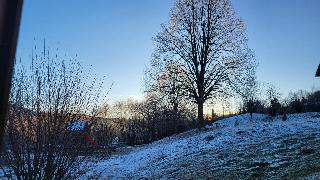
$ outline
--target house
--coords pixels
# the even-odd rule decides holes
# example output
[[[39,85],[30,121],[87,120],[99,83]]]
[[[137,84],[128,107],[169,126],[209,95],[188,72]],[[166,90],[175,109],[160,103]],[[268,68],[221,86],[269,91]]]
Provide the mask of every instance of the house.
[[[90,132],[90,125],[86,122],[82,120],[72,120],[68,125],[66,129],[70,134],[70,141],[80,143],[81,145],[88,146],[97,146],[97,144]]]

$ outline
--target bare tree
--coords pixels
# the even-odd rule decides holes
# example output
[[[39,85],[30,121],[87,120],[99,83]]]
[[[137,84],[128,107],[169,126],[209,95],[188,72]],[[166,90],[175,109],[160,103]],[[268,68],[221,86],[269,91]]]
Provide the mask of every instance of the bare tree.
[[[267,84],[266,86],[267,86],[266,92],[267,100],[270,104],[271,105],[272,100],[277,99],[277,101],[280,99],[281,95],[279,92],[279,91],[275,86],[271,84]]]
[[[252,66],[246,73],[244,76],[236,77],[240,80],[238,80],[232,85],[234,90],[240,98],[242,109],[241,111],[250,113],[250,116],[252,120],[252,115],[256,110],[256,105],[258,105],[258,101],[259,85],[256,79],[256,75],[255,66]]]
[[[138,101],[131,98],[127,98],[129,99],[118,100],[114,102],[113,103],[111,106],[108,111],[109,111],[108,115],[112,117],[112,118],[125,119],[131,118],[137,116],[137,107],[139,104],[139,102]]]
[[[279,102],[280,97],[281,99],[281,94],[280,94],[278,89],[273,85],[268,83],[266,91],[267,99],[267,100],[269,104],[269,115],[274,116],[281,110],[281,104]]]
[[[251,66],[254,59],[251,52],[247,46],[247,37],[246,39],[244,24],[241,19],[237,17],[229,1],[230,0],[178,0],[171,12],[170,20],[168,24],[162,26],[162,30],[154,39],[157,45],[155,55],[155,63],[163,67],[169,64],[174,64],[180,67],[184,78],[181,80],[182,88],[187,92],[185,95],[191,98],[198,106],[198,121],[203,125],[203,104],[209,99],[223,86],[229,85],[236,81],[239,74],[243,74]]]
[[[7,177],[13,177],[19,179],[66,179],[74,176],[87,166],[83,163],[89,156],[79,156],[85,153],[92,152],[93,148],[86,149],[83,143],[83,138],[79,137],[74,141],[74,134],[69,125],[76,120],[81,120],[89,124],[95,122],[99,103],[101,99],[101,92],[102,82],[100,83],[94,78],[91,83],[84,81],[89,75],[75,58],[70,58],[70,60],[61,60],[65,58],[56,55],[50,56],[48,51],[44,45],[44,50],[40,55],[36,53],[32,53],[32,62],[29,72],[23,68],[17,69],[12,84],[12,89],[10,99],[10,110],[8,113],[8,121],[5,139],[5,147],[0,165]]]
[[[110,115],[111,108],[109,104],[107,103],[105,103],[99,107],[99,112],[101,113],[99,113],[101,117],[106,118]]]
[[[161,93],[162,97],[167,98],[169,103],[172,108],[174,112],[178,112],[178,108],[179,104],[182,104],[185,99],[184,93],[185,94],[186,93],[181,83],[183,79],[185,78],[181,77],[182,71],[178,65],[174,64],[168,64],[160,75],[156,82],[156,87],[155,85],[156,90]]]

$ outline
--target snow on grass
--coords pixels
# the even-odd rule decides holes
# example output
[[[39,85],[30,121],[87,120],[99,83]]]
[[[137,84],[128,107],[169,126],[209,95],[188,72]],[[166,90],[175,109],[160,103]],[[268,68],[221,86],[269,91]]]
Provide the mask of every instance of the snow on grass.
[[[217,178],[221,177],[232,178],[281,178],[304,177],[320,171],[320,113],[289,114],[287,121],[282,121],[280,117],[270,118],[261,114],[254,114],[252,120],[248,114],[240,115],[224,119],[207,126],[205,130],[194,130],[158,141],[141,147],[137,147],[127,154],[123,155],[114,155],[99,162],[83,176],[80,178],[105,178],[109,179],[128,178],[138,179],[141,178],[177,178],[181,179],[190,178]]]

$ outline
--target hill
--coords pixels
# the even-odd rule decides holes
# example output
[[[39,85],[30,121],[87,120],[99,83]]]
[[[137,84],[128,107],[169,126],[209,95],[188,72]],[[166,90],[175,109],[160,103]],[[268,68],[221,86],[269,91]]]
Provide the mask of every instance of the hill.
[[[181,179],[196,178],[219,178],[224,177],[228,179],[259,178],[310,178],[317,177],[317,172],[320,172],[320,113],[305,113],[303,114],[291,114],[286,121],[282,121],[281,117],[276,117],[272,119],[262,114],[254,114],[252,121],[248,114],[240,115],[224,119],[207,126],[205,130],[194,130],[157,141],[147,145],[132,148],[126,153],[113,155],[109,158],[100,161],[84,175],[87,178],[105,178],[109,179],[130,178],[136,179],[141,178],[177,178]]]

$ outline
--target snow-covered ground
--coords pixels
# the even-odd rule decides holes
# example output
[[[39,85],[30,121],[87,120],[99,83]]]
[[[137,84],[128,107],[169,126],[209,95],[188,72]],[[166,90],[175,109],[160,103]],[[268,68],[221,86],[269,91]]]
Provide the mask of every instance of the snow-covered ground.
[[[270,119],[266,115],[254,114],[252,121],[248,114],[241,115],[228,118],[221,120],[209,126],[204,130],[194,130],[174,136],[143,146],[133,148],[127,153],[120,155],[115,155],[100,161],[84,175],[79,178],[104,178],[108,179],[131,178],[135,179],[144,178],[161,178],[166,179],[171,178],[186,179],[195,178],[199,179],[208,178],[219,179],[223,177],[227,179],[269,178],[305,178],[310,179],[319,177],[320,167],[320,113],[288,114],[288,119],[282,122],[281,117]]]

